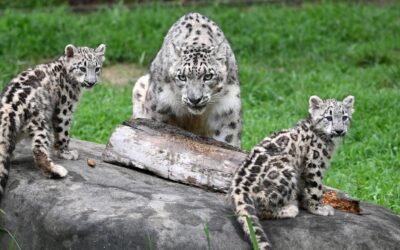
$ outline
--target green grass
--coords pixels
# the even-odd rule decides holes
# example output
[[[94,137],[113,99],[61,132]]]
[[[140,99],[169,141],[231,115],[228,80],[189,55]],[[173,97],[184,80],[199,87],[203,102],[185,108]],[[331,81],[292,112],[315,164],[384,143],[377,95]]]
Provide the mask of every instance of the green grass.
[[[119,62],[133,62],[147,66],[160,48],[164,35],[177,18],[188,11],[199,11],[210,17],[220,25],[230,42],[239,61],[244,115],[243,148],[247,150],[271,132],[292,126],[295,122],[307,115],[308,96],[316,94],[324,98],[343,98],[350,94],[356,96],[354,120],[351,131],[338,151],[326,176],[326,184],[343,190],[358,198],[381,204],[400,214],[400,158],[399,154],[400,136],[400,16],[400,4],[384,5],[365,5],[325,3],[298,7],[267,5],[231,8],[224,6],[194,7],[177,7],[153,6],[128,10],[121,6],[79,16],[63,8],[47,10],[18,11],[9,9],[4,11],[0,20],[0,82],[4,84],[25,67],[61,54],[66,44],[70,43],[93,46],[103,43],[107,44],[107,65]],[[76,138],[105,143],[115,126],[131,116],[131,86],[120,88],[103,85],[85,93],[75,115],[72,134]]]
[[[148,250],[152,250],[153,248],[153,243],[151,239],[150,235],[148,235],[147,242],[147,248]]]
[[[208,248],[206,249],[211,250],[211,240],[209,228],[209,224],[208,221],[204,221],[206,222],[203,222],[203,229],[205,237],[206,237],[207,243]]]
[[[0,235],[5,234],[10,238],[9,243],[8,249],[11,250],[17,249],[21,250],[21,248],[18,242],[13,234],[7,229],[1,226],[0,227]],[[7,216],[5,212],[1,209],[0,210],[0,216]]]
[[[254,250],[260,250],[259,244],[258,244],[255,232],[251,218],[250,219],[247,215],[246,218],[246,222],[249,229],[250,237],[253,249]]]

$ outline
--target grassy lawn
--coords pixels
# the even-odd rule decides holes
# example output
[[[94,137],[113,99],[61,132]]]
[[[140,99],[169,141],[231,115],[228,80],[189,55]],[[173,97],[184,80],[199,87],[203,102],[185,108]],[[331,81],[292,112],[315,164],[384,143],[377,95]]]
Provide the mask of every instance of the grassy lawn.
[[[70,43],[93,46],[103,43],[108,45],[106,66],[118,62],[132,62],[147,66],[160,48],[163,37],[176,19],[188,11],[200,11],[218,23],[224,31],[231,44],[239,62],[240,69],[244,116],[243,148],[247,150],[271,132],[291,126],[307,114],[308,97],[315,94],[325,98],[342,98],[350,94],[356,97],[356,108],[352,130],[338,151],[326,178],[326,184],[343,190],[360,199],[378,203],[400,214],[400,90],[400,4],[380,6],[370,5],[328,4],[306,5],[299,7],[272,5],[230,8],[225,6],[197,7],[176,7],[154,6],[129,10],[120,7],[87,14],[74,14],[64,8],[35,10],[27,12],[8,9],[0,14],[0,81],[3,85],[22,69],[30,65],[61,54],[66,44]],[[84,95],[76,113],[72,133],[73,137],[105,144],[114,127],[131,116],[131,86],[121,88],[113,87],[105,83]]]

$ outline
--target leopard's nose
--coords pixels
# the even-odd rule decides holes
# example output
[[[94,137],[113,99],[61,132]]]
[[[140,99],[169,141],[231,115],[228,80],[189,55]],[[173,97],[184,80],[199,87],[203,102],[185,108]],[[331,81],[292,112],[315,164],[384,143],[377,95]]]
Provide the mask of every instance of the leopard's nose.
[[[195,97],[190,97],[188,98],[191,104],[195,105],[199,104],[202,98],[202,97],[197,98]]]

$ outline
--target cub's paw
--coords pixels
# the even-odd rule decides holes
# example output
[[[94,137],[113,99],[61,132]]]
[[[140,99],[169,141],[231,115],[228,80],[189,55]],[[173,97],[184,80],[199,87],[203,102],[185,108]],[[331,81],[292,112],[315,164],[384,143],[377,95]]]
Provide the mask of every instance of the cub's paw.
[[[276,215],[271,211],[267,210],[262,210],[260,211],[259,211],[257,215],[258,215],[259,218],[264,220],[265,219],[276,219]]]
[[[334,208],[332,206],[328,205],[320,205],[313,209],[309,209],[310,212],[314,214],[325,216],[330,216],[334,215]]]
[[[61,150],[57,152],[57,156],[62,159],[73,160],[77,160],[79,158],[79,154],[77,150]]]
[[[277,218],[293,218],[297,216],[299,212],[298,206],[293,204],[290,204],[283,207],[282,208],[277,214]]]
[[[64,178],[68,173],[68,172],[63,166],[52,163],[51,164],[49,176],[51,178]]]

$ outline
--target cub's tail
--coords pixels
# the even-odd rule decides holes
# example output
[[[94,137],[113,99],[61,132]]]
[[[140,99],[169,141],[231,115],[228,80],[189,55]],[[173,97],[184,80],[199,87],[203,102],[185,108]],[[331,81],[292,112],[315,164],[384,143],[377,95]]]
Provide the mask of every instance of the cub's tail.
[[[264,250],[272,250],[271,245],[268,238],[263,230],[256,213],[254,202],[252,198],[246,191],[239,187],[233,187],[230,194],[233,207],[237,217],[238,221],[241,225],[245,233],[249,237],[247,238],[252,239],[250,231],[249,223],[251,223],[253,227],[255,237],[259,247],[259,249]]]
[[[12,153],[15,147],[16,137],[16,124],[17,116],[13,113],[7,114],[0,111],[0,200],[3,195],[8,178],[8,175]]]

